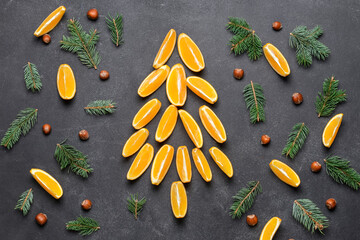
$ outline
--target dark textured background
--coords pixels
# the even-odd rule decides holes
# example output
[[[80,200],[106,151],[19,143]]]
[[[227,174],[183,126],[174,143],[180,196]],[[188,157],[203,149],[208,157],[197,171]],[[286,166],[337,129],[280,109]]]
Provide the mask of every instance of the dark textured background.
[[[96,239],[258,239],[265,222],[274,216],[283,218],[275,239],[359,239],[359,193],[334,182],[323,170],[318,174],[311,173],[310,168],[311,161],[320,161],[329,154],[337,154],[350,160],[354,168],[360,171],[359,152],[360,146],[358,93],[360,89],[359,54],[360,1],[323,1],[319,0],[283,1],[116,1],[88,1],[3,0],[0,4],[1,79],[0,86],[0,133],[2,137],[19,110],[29,107],[39,108],[38,124],[10,150],[0,148],[0,211],[1,239],[79,239],[77,233],[65,231],[65,223],[81,215],[94,218],[101,224],[101,230],[87,238]],[[123,144],[134,131],[131,125],[133,116],[144,103],[156,96],[162,103],[161,111],[147,127],[150,132],[149,142],[158,150],[161,145],[155,142],[154,135],[161,116],[168,104],[164,86],[145,100],[136,95],[139,84],[152,70],[152,62],[164,37],[170,28],[186,33],[197,43],[204,56],[207,68],[199,75],[209,81],[217,90],[220,99],[212,108],[221,119],[227,131],[228,141],[220,147],[231,159],[234,169],[234,178],[228,179],[211,159],[207,149],[217,145],[200,124],[204,138],[204,151],[213,173],[213,181],[204,183],[192,162],[193,174],[192,182],[186,185],[188,197],[188,212],[185,219],[178,220],[173,217],[169,200],[171,182],[179,180],[174,162],[160,186],[151,186],[149,169],[135,182],[126,181],[126,174],[135,156],[125,159],[121,156]],[[231,54],[227,45],[231,34],[224,29],[228,16],[244,17],[257,32],[263,43],[271,42],[281,50],[291,66],[291,75],[285,79],[278,76],[271,68],[264,57],[253,63],[244,55],[236,57]],[[98,49],[103,60],[98,68],[109,70],[111,77],[106,82],[98,79],[99,70],[89,69],[82,65],[75,55],[61,50],[58,44],[63,34],[67,35],[66,20],[73,17],[78,18],[85,29],[97,28],[101,33]],[[348,102],[337,107],[335,113],[344,113],[343,123],[333,146],[329,150],[322,146],[321,134],[329,118],[317,118],[314,108],[315,96],[322,87],[323,80],[333,74],[340,80],[340,87],[348,91]],[[319,39],[333,51],[325,62],[315,61],[309,69],[297,66],[294,50],[288,46],[289,31],[302,24],[311,28],[318,24],[323,26],[325,34]],[[260,221],[253,229],[247,226],[245,216],[238,220],[232,220],[227,213],[234,194],[250,180],[261,180],[263,192],[248,213],[255,213]],[[311,198],[330,219],[331,226],[325,230],[325,236],[310,233],[291,217],[292,204],[296,198]],[[56,144],[68,137],[69,143],[88,155],[94,171],[87,180],[65,170],[61,171],[53,156]],[[242,94],[243,87],[251,81],[262,84],[267,101],[265,109],[266,123],[251,125]],[[280,155],[292,126],[302,120],[309,126],[310,133],[305,145],[294,160],[286,159]],[[57,94],[56,77],[58,66],[65,62],[72,67],[77,81],[77,93],[73,100],[65,103]],[[34,31],[47,15],[60,5],[65,5],[67,10],[60,24],[51,32],[52,42],[47,46],[32,35]],[[28,172],[33,167],[46,170],[60,182],[64,190],[64,196],[56,201],[38,185]],[[269,170],[268,163],[275,158],[289,164],[299,175],[302,181],[301,186],[295,189],[283,183]],[[124,45],[116,49],[111,42],[104,18],[108,12],[124,14]],[[117,112],[109,116],[97,117],[86,115],[82,108],[94,99],[114,99],[118,104]],[[25,88],[22,67],[29,61],[37,65],[43,81],[43,88],[40,93],[32,93]],[[127,210],[126,202],[129,193],[138,193],[149,200],[137,222]],[[35,200],[27,217],[13,209],[20,193],[32,186]],[[193,147],[179,119],[177,125],[168,143],[175,147],[186,144],[190,151]],[[189,91],[185,109],[190,112],[199,123],[198,108],[206,103]],[[39,211],[48,214],[48,223],[40,228],[33,220]],[[95,23],[86,18],[87,10],[96,7],[101,15]],[[332,213],[325,208],[325,200],[333,196],[339,203]],[[298,107],[290,99],[293,92],[302,92],[305,101]],[[245,77],[239,81],[232,78],[232,70],[237,67],[245,69]],[[82,143],[76,134],[85,127],[90,133],[90,140]],[[86,198],[93,200],[93,209],[87,213],[79,205]],[[259,137],[263,134],[271,135],[272,141],[268,147],[261,146]],[[44,123],[52,124],[52,133],[48,136],[43,135],[41,128]],[[283,22],[283,29],[279,32],[272,31],[271,24],[276,20]],[[171,66],[181,61],[176,49],[167,65]],[[187,75],[193,74],[187,69]]]

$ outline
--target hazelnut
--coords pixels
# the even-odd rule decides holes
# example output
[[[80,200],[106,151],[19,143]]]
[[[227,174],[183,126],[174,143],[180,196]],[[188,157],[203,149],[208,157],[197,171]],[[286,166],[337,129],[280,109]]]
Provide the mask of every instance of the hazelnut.
[[[44,226],[42,225],[46,224],[47,220],[47,215],[43,213],[40,213],[36,215],[35,219],[37,223],[41,226]]]
[[[89,139],[89,135],[88,131],[83,129],[84,130],[79,131],[79,138],[83,141],[85,141]]]
[[[82,204],[81,205],[84,210],[90,210],[92,206],[92,202],[90,200],[86,199],[82,202]]]
[[[293,100],[294,104],[298,104],[297,105],[302,103],[303,99],[303,97],[301,93],[293,93],[292,98],[292,102]]]
[[[273,21],[272,28],[276,31],[278,31],[282,29],[282,25],[279,21],[275,21],[274,23]]]
[[[101,70],[103,71],[100,71],[99,77],[101,78],[99,79],[106,80],[109,78],[109,72],[105,70]]]
[[[336,206],[336,200],[333,198],[328,198],[330,199],[326,200],[326,206],[329,210],[333,210]]]
[[[87,17],[91,20],[97,20],[98,16],[98,12],[97,9],[93,8],[94,9],[90,9],[87,13]]]
[[[234,78],[238,79],[238,80],[242,79],[244,74],[244,70],[242,69],[240,69],[236,68],[235,70],[234,68],[233,74]]]
[[[267,135],[262,135],[261,139],[261,143],[262,145],[266,145],[270,143],[271,138]]]
[[[45,135],[46,135],[50,134],[51,130],[51,125],[49,124],[45,124],[42,126],[42,130]]]
[[[319,172],[321,170],[322,166],[319,162],[315,161],[311,164],[311,171],[314,172]]]
[[[42,40],[45,44],[49,44],[51,41],[51,36],[48,34],[46,34],[42,36]]]
[[[247,224],[250,226],[255,226],[257,224],[258,220],[256,215],[254,214],[250,214],[252,215],[248,215],[246,219]]]

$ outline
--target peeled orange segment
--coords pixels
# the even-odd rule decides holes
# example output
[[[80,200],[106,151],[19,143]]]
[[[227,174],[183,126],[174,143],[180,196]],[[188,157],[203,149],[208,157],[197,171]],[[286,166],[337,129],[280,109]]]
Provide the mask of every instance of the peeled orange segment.
[[[153,158],[154,152],[154,148],[148,143],[146,143],[141,149],[134,160],[127,174],[127,179],[130,180],[134,180],[138,178],[146,171],[150,164]]]
[[[167,97],[172,104],[176,106],[183,106],[185,103],[187,97],[186,80],[186,76],[184,68],[181,64],[175,64],[171,69],[167,79],[166,86]]]
[[[145,78],[141,84],[138,89],[138,95],[142,97],[146,97],[150,95],[156,91],[166,80],[170,71],[170,67],[166,65],[165,65],[152,72]]]
[[[158,52],[154,60],[153,65],[154,68],[157,69],[166,63],[172,54],[173,51],[175,47],[176,41],[176,32],[174,29],[170,29],[162,43]]]
[[[174,129],[176,125],[178,116],[178,111],[175,105],[170,105],[165,111],[159,123],[156,131],[155,140],[158,142],[162,142],[166,140],[170,136]]]
[[[176,163],[177,171],[181,181],[184,183],[188,183],[191,181],[192,175],[191,165],[190,158],[188,150],[186,146],[180,146],[179,148],[178,146],[176,157]]]
[[[205,64],[203,56],[200,50],[193,40],[186,34],[185,33],[181,33],[178,38],[178,51],[181,58],[184,63],[191,71],[195,72],[199,72],[205,68]]]
[[[185,129],[188,135],[194,144],[197,148],[201,148],[203,145],[203,139],[202,135],[201,130],[197,123],[194,119],[189,113],[184,110],[178,110],[179,114]]]
[[[172,183],[171,187],[171,191],[170,195],[171,201],[172,210],[175,217],[176,218],[184,218],[187,212],[187,196],[185,188],[182,182],[181,181],[177,181]]]
[[[160,148],[155,157],[153,163],[151,171],[151,181],[153,185],[159,185],[162,181],[166,175],[171,165],[174,153],[174,149],[172,146],[165,144]]]
[[[199,77],[195,76],[191,76],[186,79],[186,84],[188,88],[201,98],[211,104],[213,104],[217,101],[218,97],[217,93],[215,89],[210,83],[203,79]]]
[[[59,23],[63,16],[66,10],[67,9],[63,6],[60,6],[51,13],[40,25],[33,34],[37,37],[39,37],[49,32]]]
[[[209,149],[209,151],[211,156],[215,162],[224,173],[230,178],[233,176],[233,168],[231,163],[228,157],[219,149],[215,147],[213,147]]]
[[[211,137],[213,137],[218,143],[222,143],[226,141],[227,139],[226,132],[224,127],[220,120],[214,112],[207,106],[204,105],[199,108],[199,114],[203,125]]]
[[[289,75],[290,73],[290,68],[287,61],[280,51],[273,45],[269,43],[268,43],[263,46],[263,48],[264,54],[268,62],[275,72],[277,72],[280,76],[285,77]]]
[[[65,100],[70,100],[75,96],[76,90],[76,83],[74,74],[70,66],[66,64],[63,64],[59,66],[57,76],[57,84],[58,92],[61,98]]]
[[[128,140],[126,142],[123,148],[122,155],[124,157],[128,157],[132,155],[138,151],[143,145],[146,141],[149,135],[149,131],[145,128],[142,128],[130,136]]]
[[[324,129],[322,137],[322,141],[324,146],[328,148],[330,148],[337,135],[339,128],[340,128],[343,117],[343,114],[341,113],[336,115],[335,115],[327,124]]]
[[[196,167],[199,173],[206,182],[210,182],[212,179],[212,173],[209,165],[203,153],[200,149],[196,148],[195,147],[192,151],[192,156]]]
[[[297,187],[300,185],[300,181],[301,182],[299,177],[294,170],[284,163],[278,160],[275,159],[271,161],[269,165],[274,174],[282,181],[289,185],[293,187]]]
[[[155,98],[146,103],[137,113],[134,118],[132,124],[135,129],[139,129],[147,125],[156,115],[160,109],[161,107],[161,102],[157,99]]]
[[[281,219],[277,217],[273,217],[267,222],[262,231],[259,239],[262,240],[272,240],[281,223],[282,220]]]
[[[52,196],[56,199],[59,199],[63,194],[63,190],[61,186],[56,179],[46,172],[40,169],[32,168],[30,171],[30,172],[35,180]]]

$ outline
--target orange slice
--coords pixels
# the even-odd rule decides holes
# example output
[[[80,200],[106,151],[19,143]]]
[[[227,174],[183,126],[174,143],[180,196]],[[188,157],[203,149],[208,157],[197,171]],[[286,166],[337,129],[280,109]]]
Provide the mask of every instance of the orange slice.
[[[220,120],[214,112],[207,106],[204,105],[199,108],[199,114],[203,125],[211,137],[213,137],[218,143],[222,143],[226,141],[227,139],[226,133],[225,129]]]
[[[188,150],[186,146],[180,146],[179,148],[178,146],[176,157],[176,163],[177,171],[181,181],[184,183],[188,183],[191,181],[192,175],[190,158]]]
[[[186,34],[185,33],[181,33],[178,38],[178,51],[181,58],[184,63],[188,68],[194,72],[199,72],[205,68],[205,64],[203,56],[200,50],[193,40]]]
[[[145,78],[141,84],[138,89],[138,95],[142,97],[146,97],[150,95],[156,91],[165,81],[170,71],[170,67],[166,65],[165,65],[152,72]]]
[[[185,188],[182,182],[180,181],[175,181],[177,182],[173,182],[171,186],[171,190],[170,194],[172,210],[175,217],[176,218],[184,218],[187,212],[187,196]]]
[[[194,119],[189,113],[184,110],[178,110],[179,114],[185,129],[188,135],[194,144],[197,148],[201,148],[203,145],[203,139],[202,134],[200,128],[197,123]]]
[[[195,147],[192,151],[192,156],[196,167],[199,173],[206,182],[210,182],[212,179],[212,173],[209,165],[203,153],[200,149],[196,148]]]
[[[186,79],[186,84],[188,88],[201,98],[211,104],[213,104],[217,101],[218,97],[217,93],[215,89],[210,83],[203,79],[199,77],[195,76],[191,76]]]
[[[149,135],[149,131],[145,128],[142,128],[130,136],[129,138],[124,145],[122,153],[123,157],[128,157],[132,155],[138,151],[143,145],[146,141]]]
[[[51,13],[40,25],[33,34],[37,37],[39,37],[49,32],[59,23],[63,16],[66,10],[67,9],[63,6],[60,6]]]
[[[171,165],[174,153],[174,149],[171,145],[165,144],[160,148],[155,157],[153,163],[151,171],[151,181],[153,185],[159,185],[162,181],[166,175]]]
[[[172,54],[173,51],[175,47],[176,41],[176,32],[174,29],[170,29],[162,43],[158,52],[154,60],[153,65],[154,68],[157,69],[166,63]]]
[[[157,99],[156,98],[149,101],[138,111],[133,120],[132,124],[135,129],[139,129],[145,126],[156,116],[159,111],[161,107],[161,102]]]
[[[275,159],[271,161],[269,165],[274,174],[282,181],[289,185],[293,187],[297,187],[300,185],[300,181],[301,182],[299,177],[294,170],[284,163],[278,160]]]
[[[32,168],[30,171],[33,177],[41,186],[45,190],[52,196],[56,199],[60,199],[63,194],[63,190],[61,186],[57,180],[49,174],[46,172],[40,169]]]
[[[65,100],[70,100],[75,97],[76,89],[76,83],[74,74],[70,66],[66,64],[63,64],[59,66],[57,76],[57,84],[58,92],[61,98]]]
[[[159,123],[156,131],[155,140],[158,142],[162,142],[166,140],[170,136],[174,129],[175,128],[178,116],[178,111],[175,105],[169,105],[169,106],[165,111]]]
[[[233,168],[231,163],[228,157],[219,149],[215,147],[213,147],[209,149],[210,154],[215,162],[224,173],[230,178],[233,176]]]
[[[154,148],[148,143],[146,143],[141,149],[134,160],[127,174],[127,179],[130,180],[134,180],[138,178],[146,171],[150,164],[153,158],[154,152]]]
[[[275,72],[279,74],[280,76],[285,77],[289,75],[290,73],[290,68],[287,61],[280,51],[273,45],[269,43],[268,43],[263,46],[263,48],[264,54],[268,62]]]
[[[323,132],[322,139],[323,145],[328,148],[330,148],[337,135],[339,129],[341,125],[343,117],[343,114],[341,113],[336,115],[332,118],[330,120],[325,127]]]
[[[178,106],[183,106],[185,103],[187,97],[186,80],[186,76],[184,68],[181,64],[176,64],[171,68],[166,84],[166,88],[167,96],[169,100],[173,105]]]
[[[282,220],[281,219],[277,217],[273,217],[267,222],[262,231],[259,239],[262,240],[272,240],[281,223]]]

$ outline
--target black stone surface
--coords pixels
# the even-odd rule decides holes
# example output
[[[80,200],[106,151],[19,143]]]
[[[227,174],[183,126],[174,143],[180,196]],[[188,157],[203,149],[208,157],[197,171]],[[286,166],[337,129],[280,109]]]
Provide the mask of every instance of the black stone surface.
[[[306,0],[296,1],[181,1],[99,1],[89,0],[85,1],[3,0],[0,5],[1,78],[0,85],[0,135],[2,136],[19,111],[27,107],[39,108],[38,123],[26,137],[22,137],[12,150],[0,149],[0,239],[80,239],[76,233],[65,230],[65,223],[81,215],[96,219],[102,228],[87,239],[257,239],[265,223],[273,216],[279,216],[283,221],[274,239],[360,239],[359,226],[359,193],[335,182],[323,170],[317,175],[310,171],[311,162],[321,160],[330,154],[336,154],[351,160],[352,166],[360,172],[359,100],[360,83],[359,60],[359,41],[360,1],[340,1]],[[150,132],[149,142],[158,150],[162,144],[155,143],[154,136],[160,117],[168,104],[164,86],[145,100],[136,95],[139,84],[153,70],[152,62],[164,37],[170,28],[186,33],[197,43],[205,58],[206,68],[198,75],[208,80],[218,91],[219,101],[211,107],[221,119],[227,131],[228,141],[221,145],[217,144],[200,124],[205,141],[203,149],[213,173],[213,181],[204,183],[192,162],[193,176],[191,183],[186,185],[188,197],[188,212],[185,219],[178,220],[173,217],[170,204],[170,187],[172,182],[179,180],[174,161],[161,186],[151,186],[149,168],[140,179],[133,182],[126,181],[126,174],[135,156],[125,159],[121,156],[123,144],[134,131],[131,125],[132,119],[139,108],[150,99],[157,98],[162,102],[161,111],[147,127]],[[270,41],[281,50],[291,66],[291,75],[285,79],[278,76],[271,68],[264,57],[253,63],[244,55],[236,57],[229,52],[228,40],[232,35],[224,29],[229,15],[246,18],[265,44]],[[323,80],[333,74],[340,80],[340,87],[348,91],[348,102],[337,107],[335,113],[345,113],[342,126],[331,149],[324,148],[321,141],[322,130],[330,118],[317,118],[314,108],[315,96],[322,87]],[[66,19],[78,18],[85,29],[96,28],[102,33],[97,47],[103,59],[98,70],[88,69],[73,54],[60,50],[59,43],[63,35],[67,35]],[[305,25],[311,28],[318,24],[324,27],[325,34],[319,39],[333,51],[325,62],[316,61],[307,69],[297,66],[294,50],[288,46],[288,34],[298,25]],[[261,180],[263,191],[249,212],[257,214],[259,221],[254,229],[246,225],[246,216],[234,221],[228,214],[232,196],[250,180]],[[65,170],[61,171],[53,156],[56,144],[66,138],[74,146],[88,155],[94,171],[87,180]],[[293,201],[299,198],[309,198],[315,202],[330,220],[331,226],[325,230],[325,237],[318,233],[312,234],[292,218],[291,213]],[[249,123],[249,116],[242,94],[243,87],[251,81],[262,84],[266,98],[266,122],[254,125]],[[292,126],[298,122],[305,122],[311,131],[305,145],[294,160],[286,159],[280,155]],[[77,83],[77,93],[73,100],[65,103],[57,94],[56,79],[58,65],[68,63],[74,71]],[[51,32],[52,42],[48,46],[33,36],[33,32],[48,14],[60,5],[66,5],[67,11],[60,24]],[[55,200],[41,188],[28,172],[32,168],[41,168],[53,175],[62,185],[65,195],[59,200]],[[298,173],[303,182],[297,190],[278,180],[267,166],[272,159],[282,160]],[[124,45],[116,49],[112,43],[104,19],[108,12],[112,14],[117,12],[124,15]],[[85,114],[82,108],[94,99],[114,99],[118,104],[118,111],[110,116],[96,117]],[[40,93],[32,93],[25,88],[22,68],[29,60],[37,65],[43,81],[43,88]],[[231,160],[234,168],[234,178],[228,179],[211,159],[207,149],[219,145]],[[137,193],[149,199],[137,222],[126,209],[126,200],[130,193]],[[34,190],[34,204],[26,217],[13,209],[20,194],[31,186]],[[186,145],[190,150],[194,147],[187,135],[179,119],[174,134],[165,142],[175,147]],[[200,123],[198,108],[206,103],[188,90],[188,98],[184,107]],[[33,221],[39,211],[48,214],[48,223],[41,228]],[[337,208],[332,213],[326,209],[325,202],[330,196],[338,200]],[[297,107],[291,102],[292,92],[301,92],[305,101]],[[94,7],[98,9],[100,15],[97,21],[88,20],[85,12]],[[233,79],[232,70],[239,67],[245,69],[245,76],[241,81]],[[93,202],[93,207],[88,213],[81,210],[80,203],[87,198]],[[81,142],[77,135],[82,128],[89,130],[90,140]],[[260,144],[261,134],[268,134],[273,140],[266,148]],[[102,82],[97,74],[103,69],[110,71],[110,79]],[[171,66],[181,62],[176,49],[167,64]],[[283,29],[277,33],[271,29],[272,22],[277,20],[283,23]],[[40,129],[44,123],[50,123],[53,129],[48,137]],[[186,68],[187,76],[194,74]]]

